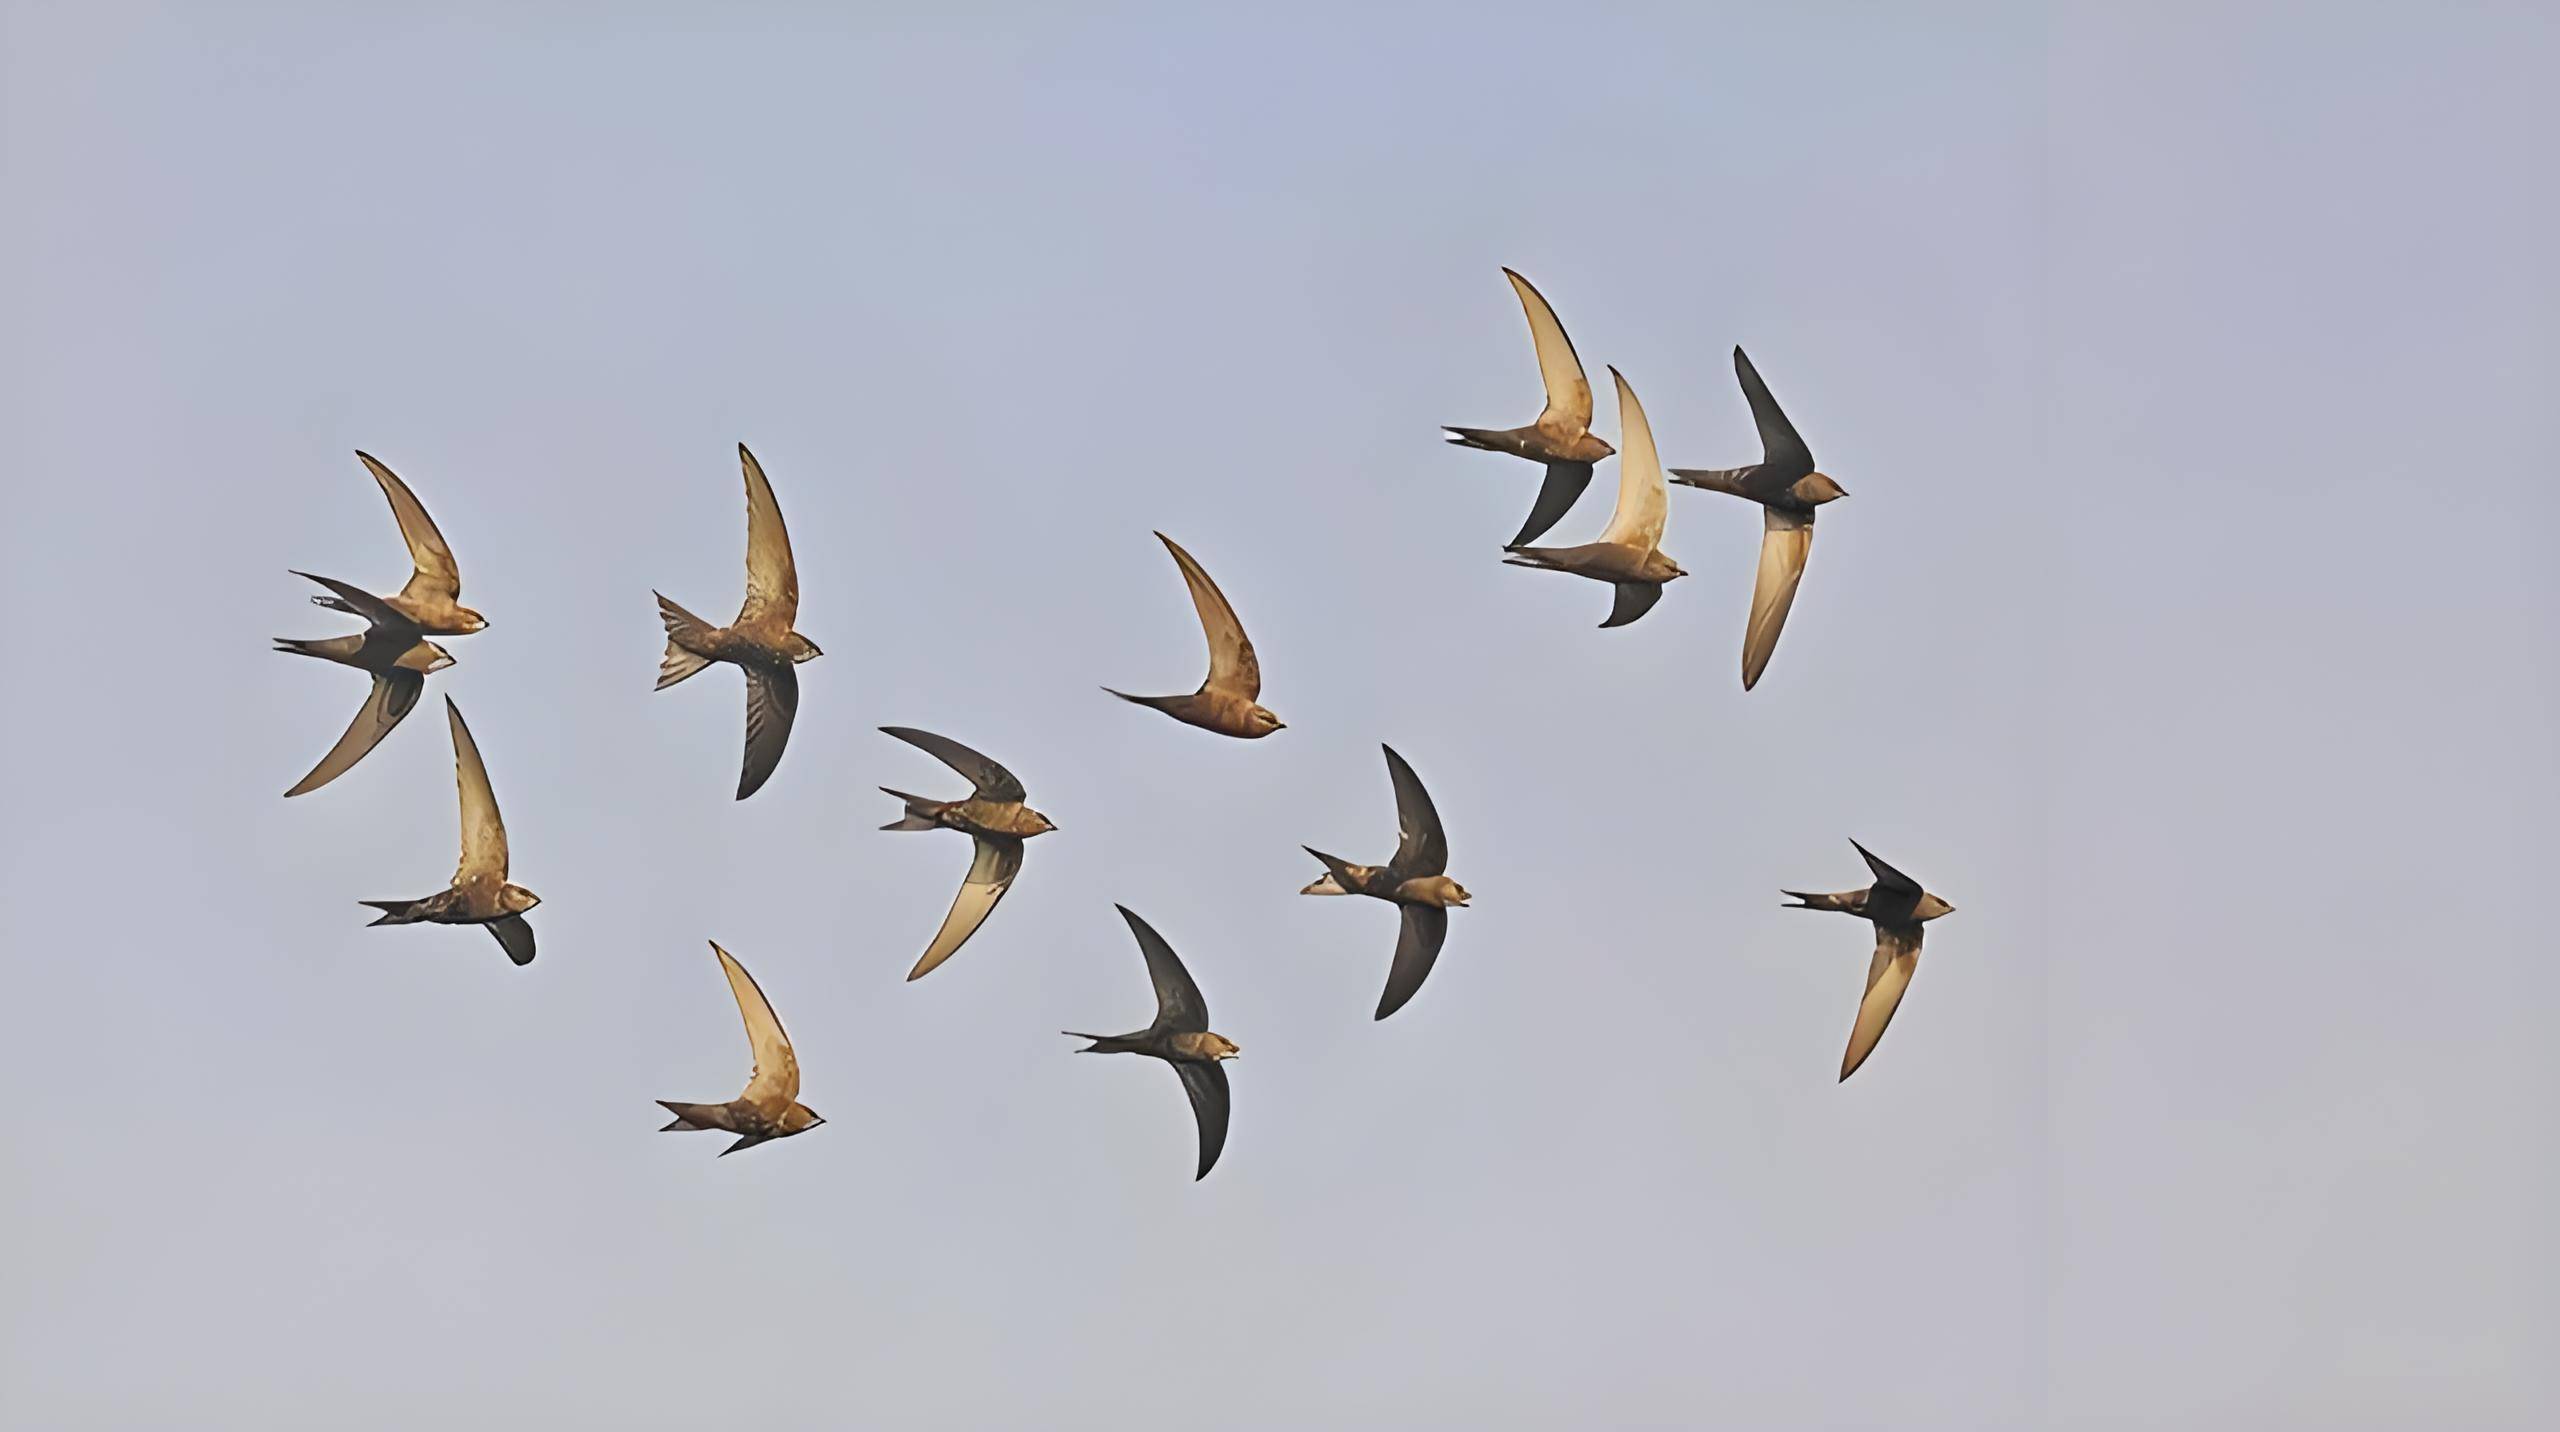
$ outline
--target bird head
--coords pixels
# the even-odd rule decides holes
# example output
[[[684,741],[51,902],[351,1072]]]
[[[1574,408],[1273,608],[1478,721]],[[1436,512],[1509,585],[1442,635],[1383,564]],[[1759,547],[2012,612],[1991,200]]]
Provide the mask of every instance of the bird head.
[[[783,1115],[779,1121],[780,1132],[785,1135],[797,1134],[826,1123],[826,1119],[804,1105],[794,1103]]]
[[[795,632],[790,635],[788,651],[790,658],[795,664],[804,663],[822,656],[823,652],[816,643]]]
[[[1924,892],[1915,906],[1913,919],[1923,922],[1936,919],[1952,912],[1955,907],[1937,895]]]
[[[1816,471],[1799,480],[1791,489],[1791,494],[1799,501],[1816,507],[1846,496],[1846,490],[1825,474]]]
[[[478,633],[486,628],[488,624],[485,618],[474,610],[466,608],[458,608],[456,613],[463,633],[468,634]]]
[[[500,896],[500,905],[505,912],[512,915],[520,915],[531,910],[541,903],[541,897],[524,887],[510,883],[503,887]]]
[[[1250,735],[1256,739],[1286,728],[1285,724],[1276,715],[1266,708],[1256,705],[1248,714],[1246,721]]]
[[[1232,1059],[1240,1056],[1240,1045],[1222,1035],[1205,1032],[1198,1037],[1198,1047],[1213,1061]]]

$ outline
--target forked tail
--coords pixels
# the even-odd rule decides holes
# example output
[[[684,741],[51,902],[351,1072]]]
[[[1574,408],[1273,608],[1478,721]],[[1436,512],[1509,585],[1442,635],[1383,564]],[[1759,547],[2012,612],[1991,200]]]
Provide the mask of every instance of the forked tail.
[[[688,678],[712,664],[712,659],[691,648],[686,642],[704,643],[713,629],[711,625],[662,595],[654,592],[668,639],[655,689],[664,689]]]
[[[903,819],[884,825],[881,829],[891,831],[913,831],[938,829],[935,813],[940,804],[923,797],[882,787],[882,791],[902,801],[906,809]]]
[[[1093,1041],[1086,1048],[1075,1052],[1131,1052],[1137,1047],[1124,1038],[1071,1031],[1061,1031],[1069,1037]]]
[[[661,1128],[660,1132],[685,1131],[713,1131],[719,1127],[714,1123],[699,1121],[702,1114],[714,1106],[658,1100],[662,1107],[675,1115],[673,1121]]]
[[[367,926],[394,925],[416,923],[421,918],[416,911],[423,902],[416,900],[359,900],[361,905],[383,912],[380,917],[370,922]]]

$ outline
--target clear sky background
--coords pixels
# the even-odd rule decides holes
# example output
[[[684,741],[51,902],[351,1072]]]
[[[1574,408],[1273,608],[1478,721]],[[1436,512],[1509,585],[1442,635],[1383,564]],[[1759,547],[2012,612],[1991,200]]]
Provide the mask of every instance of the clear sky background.
[[[1266,8],[1218,19],[1165,8],[484,6],[425,20],[374,7],[13,4],[0,11],[0,440],[8,607],[0,1067],[17,1109],[0,1182],[0,1422],[13,1427],[1714,1426],[1761,1428],[2542,1427],[2560,1406],[2560,1060],[2550,1044],[2560,355],[2554,15],[2547,6]],[[1692,571],[1640,625],[1604,633],[1605,588],[1499,564],[1535,470],[1440,444],[1435,425],[1526,422],[1538,389],[1505,263],[1543,286],[1596,379],[1626,371],[1672,464],[1733,465],[1758,451],[1727,353],[1741,341],[1842,484],[1769,677],[1746,697],[1737,670],[1759,518],[1736,501],[1675,490],[1664,547]],[[265,648],[343,630],[288,565],[392,589],[407,564],[358,445],[415,484],[492,623],[442,676],[485,749],[543,951],[519,972],[476,930],[367,928],[356,900],[433,891],[456,853],[451,753],[433,704],[324,792],[279,800],[355,710],[363,678]],[[815,662],[779,776],[739,805],[740,681],[726,668],[656,696],[653,588],[722,619],[741,593],[740,439],[769,469],[796,543]],[[977,940],[925,982],[902,983],[968,863],[960,837],[887,834],[880,786],[961,788],[879,724],[938,729],[1006,761],[1059,824]],[[1376,859],[1394,844],[1384,739],[1429,783],[1475,905],[1411,1007],[1373,1025],[1396,918],[1374,903],[1298,899],[1309,844]],[[1153,1006],[1115,900],[1160,926],[1243,1048],[1225,1162],[1195,1187],[1189,1113],[1165,1069],[1073,1055],[1057,1029],[1138,1027]],[[1956,903],[1876,1058],[1834,1084],[1870,944],[1857,923],[1781,910],[1777,890],[1862,884],[1854,835]],[[823,1130],[725,1161],[711,1136],[658,1136],[656,1098],[730,1098],[749,1057],[706,937],[755,971],[795,1037]],[[1101,695],[1192,687],[1200,634],[1153,527],[1184,541],[1225,587],[1259,646],[1284,734],[1229,743]],[[1613,468],[1557,538],[1597,533]]]

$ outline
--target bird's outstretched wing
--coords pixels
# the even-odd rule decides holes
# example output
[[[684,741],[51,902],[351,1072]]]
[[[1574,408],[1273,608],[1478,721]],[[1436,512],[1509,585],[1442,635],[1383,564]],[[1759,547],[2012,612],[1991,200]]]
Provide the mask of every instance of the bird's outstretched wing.
[[[1444,829],[1431,799],[1413,769],[1392,747],[1382,746],[1396,797],[1400,840],[1391,868],[1400,880],[1445,874],[1449,854]]]
[[[788,1108],[798,1097],[801,1075],[792,1046],[766,996],[744,967],[715,942],[711,942],[742,1016],[755,1062],[741,1099],[773,1114]]]
[[[1853,845],[1873,873],[1876,890],[1916,896],[1924,892],[1920,883],[1885,862],[1854,840]]]
[[[1656,446],[1642,406],[1624,377],[1611,367],[1620,400],[1622,440],[1617,501],[1609,523],[1599,540],[1645,551],[1658,547],[1667,516],[1667,487]]]
[[[1922,927],[1918,925],[1877,924],[1877,947],[1872,957],[1865,990],[1841,1068],[1840,1079],[1844,1081],[1870,1056],[1889,1024],[1913,976],[1922,942]]]
[[[435,596],[450,601],[458,598],[460,591],[458,564],[440,532],[407,485],[383,463],[359,450],[356,455],[376,480],[390,506],[413,561],[413,574],[400,593],[407,600]]]
[[[1429,974],[1445,940],[1448,923],[1448,911],[1435,905],[1399,905],[1402,918],[1400,935],[1391,970],[1374,1017],[1379,1020],[1387,1018],[1411,1000]]]
[[[759,662],[740,663],[746,677],[746,727],[741,776],[735,799],[744,800],[756,792],[771,777],[785,751],[800,700],[796,672],[790,665]]]
[[[358,763],[413,710],[424,689],[424,676],[414,671],[398,668],[373,675],[370,694],[337,742],[304,778],[284,794],[295,797],[327,785]]]
[[[1572,344],[1551,306],[1525,278],[1507,267],[1503,270],[1518,295],[1531,331],[1547,400],[1540,419],[1541,426],[1562,426],[1576,432],[1587,430],[1593,417],[1594,403],[1592,391]]]
[[[1506,545],[1510,548],[1523,547],[1543,536],[1574,506],[1590,483],[1594,469],[1589,462],[1558,462],[1546,463],[1544,479],[1537,499],[1518,534]]]
[[[1172,948],[1147,922],[1123,905],[1118,908],[1141,947],[1160,1008],[1152,1029],[1160,1032],[1191,1033],[1206,1032],[1210,1026],[1207,1008],[1199,989]]]
[[[1189,1097],[1198,1129],[1199,1155],[1195,1181],[1204,1178],[1217,1162],[1227,1136],[1230,1110],[1229,1084],[1222,1066],[1215,1062],[1173,1061],[1173,1065]]]
[[[1186,550],[1159,531],[1158,536],[1178,564],[1193,600],[1208,643],[1211,667],[1201,689],[1228,692],[1249,701],[1258,700],[1262,682],[1258,658],[1230,603],[1201,566]]]
[[[1815,465],[1809,450],[1778,404],[1740,346],[1734,349],[1735,370],[1751,409],[1764,448],[1763,467],[1768,469],[1775,486],[1785,487],[1812,472]]]
[[[945,919],[928,948],[906,977],[911,981],[931,972],[958,950],[970,938],[1006,894],[1022,866],[1023,848],[1022,841],[976,836],[974,860]]]
[[[1747,691],[1755,685],[1772,655],[1798,587],[1808,556],[1813,533],[1811,516],[1791,514],[1775,508],[1764,508],[1764,529],[1742,661],[1743,684]]]
[[[914,728],[890,726],[880,728],[883,732],[917,747],[938,759],[970,781],[980,798],[1000,802],[1020,802],[1026,798],[1026,788],[1008,769],[976,750],[948,737]]]
[[[475,875],[488,875],[504,882],[509,869],[507,838],[481,754],[456,704],[447,696],[449,726],[455,753],[460,808],[461,854],[455,878],[457,886]]]
[[[799,599],[795,564],[783,518],[766,476],[752,453],[742,443],[739,448],[748,505],[747,592],[736,624],[742,626],[776,626],[787,631],[795,623]]]

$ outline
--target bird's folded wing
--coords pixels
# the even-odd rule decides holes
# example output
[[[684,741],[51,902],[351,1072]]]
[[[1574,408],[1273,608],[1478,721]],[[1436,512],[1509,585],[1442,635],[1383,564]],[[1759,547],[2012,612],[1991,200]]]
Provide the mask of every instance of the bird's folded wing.
[[[742,626],[775,625],[787,631],[795,622],[799,600],[795,565],[785,525],[769,482],[756,458],[742,443],[739,448],[748,504],[747,590],[737,623]]]
[[[1594,399],[1579,358],[1551,306],[1525,278],[1506,267],[1504,271],[1519,297],[1532,334],[1546,397],[1541,425],[1566,427],[1577,432],[1587,430],[1593,417]]]
[[[1026,788],[1008,769],[977,751],[953,739],[915,728],[901,727],[881,727],[883,732],[917,747],[938,759],[971,782],[978,796],[991,801],[1018,802],[1026,799]]]
[[[1177,562],[1193,600],[1208,643],[1211,666],[1203,687],[1230,693],[1249,701],[1258,699],[1262,680],[1257,655],[1230,603],[1196,560],[1181,546],[1159,531],[1157,536]]]
[[[1812,519],[1764,507],[1764,529],[1743,656],[1743,679],[1746,690],[1754,686],[1768,663],[1790,609],[1808,557],[1813,533]]]
[[[478,748],[456,705],[447,697],[449,723],[455,754],[461,825],[461,855],[455,879],[457,885],[476,875],[490,875],[503,882],[508,872],[507,840],[490,782]]]
[[[1877,925],[1878,944],[1871,961],[1867,986],[1842,1064],[1840,1079],[1845,1080],[1867,1059],[1883,1035],[1894,1014],[1915,971],[1921,944],[1920,926]]]
[[[741,775],[736,798],[742,800],[755,793],[772,775],[784,753],[796,716],[799,694],[796,671],[788,665],[755,661],[740,663],[746,677],[746,729]]]
[[[1178,956],[1152,926],[1123,905],[1119,909],[1142,950],[1160,1010],[1152,1028],[1156,1032],[1206,1032],[1210,1026],[1205,1000]]]
[[[458,598],[460,590],[458,565],[446,541],[410,489],[390,468],[362,451],[356,454],[377,482],[389,504],[412,559],[414,572],[402,591],[403,598],[440,597],[448,601]]]
[[[342,736],[313,769],[285,795],[296,796],[325,786],[359,762],[413,709],[423,691],[424,676],[412,671],[397,669],[373,675],[371,691]]]
[[[755,1063],[742,1098],[761,1109],[777,1112],[788,1107],[799,1097],[800,1073],[792,1046],[767,998],[747,970],[714,941],[712,947],[724,971],[744,1023]]]
[[[1391,868],[1400,880],[1445,874],[1448,858],[1446,837],[1434,804],[1411,767],[1393,748],[1382,746],[1396,797],[1400,840]]]
[[[1021,867],[1023,847],[1021,841],[978,836],[974,861],[938,932],[907,978],[914,981],[942,964],[970,938],[1005,895]]]
[[[1389,976],[1374,1018],[1382,1020],[1399,1010],[1414,996],[1430,972],[1444,943],[1448,922],[1447,910],[1431,905],[1401,905],[1401,931]]]
[[[1172,1061],[1190,1100],[1198,1129],[1199,1157],[1195,1180],[1204,1178],[1218,1160],[1227,1136],[1230,1110],[1229,1086],[1224,1070],[1217,1062]]]

